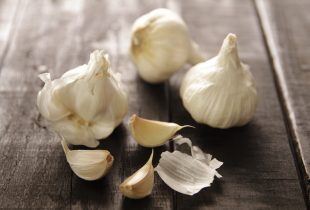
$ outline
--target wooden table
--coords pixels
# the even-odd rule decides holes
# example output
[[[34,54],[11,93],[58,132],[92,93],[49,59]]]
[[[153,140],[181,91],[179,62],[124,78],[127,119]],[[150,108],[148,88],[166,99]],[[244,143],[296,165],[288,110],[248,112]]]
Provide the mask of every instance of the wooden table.
[[[35,1],[19,0],[0,0],[0,203],[1,208],[102,209],[305,209],[309,206],[310,132],[310,0],[293,1],[287,0],[230,0],[157,1],[119,0],[112,1],[54,0]],[[259,102],[255,117],[246,127],[223,130],[215,129],[202,125],[197,125],[183,107],[179,95],[179,84],[184,74],[190,66],[186,66],[165,83],[158,85],[150,85],[139,79],[134,66],[128,56],[129,33],[133,21],[142,14],[159,7],[167,7],[181,14],[188,26],[193,38],[200,46],[207,59],[215,55],[227,33],[232,32],[238,35],[240,56],[244,62],[249,64],[257,82]],[[100,148],[108,149],[116,159],[111,171],[106,177],[94,182],[83,181],[72,173],[62,150],[59,137],[48,130],[36,107],[36,95],[43,85],[36,75],[43,71],[50,71],[55,78],[69,69],[87,62],[90,52],[101,47],[110,54],[114,70],[122,73],[124,82],[129,95],[130,110],[123,124],[117,128],[109,138],[101,141]],[[147,118],[193,125],[198,128],[194,130],[183,130],[181,134],[192,139],[194,143],[225,163],[219,171],[224,177],[214,182],[210,188],[204,189],[194,196],[186,196],[175,192],[165,185],[156,174],[154,191],[150,197],[140,200],[124,199],[117,188],[121,181],[143,165],[150,154],[150,150],[137,145],[129,134],[127,124],[128,118],[133,112]],[[174,149],[174,145],[171,143],[155,149],[154,165],[157,165],[161,152]]]

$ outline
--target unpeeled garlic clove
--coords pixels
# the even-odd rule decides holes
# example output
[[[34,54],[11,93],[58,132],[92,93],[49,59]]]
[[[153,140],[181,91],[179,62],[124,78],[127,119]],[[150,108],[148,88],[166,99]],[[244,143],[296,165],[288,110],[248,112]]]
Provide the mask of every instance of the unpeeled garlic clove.
[[[153,156],[153,149],[150,157],[146,164],[132,175],[124,180],[123,183],[120,184],[119,188],[122,194],[128,198],[137,199],[143,198],[151,194],[154,184],[154,169],[152,164]]]
[[[66,156],[66,158],[71,168],[76,175],[81,178],[89,181],[96,180],[102,177],[107,174],[113,163],[114,159],[110,152],[106,150],[70,150],[68,147],[67,143],[63,140],[62,139],[61,143]]]
[[[176,132],[186,127],[191,127],[193,126],[187,125],[181,126],[175,123],[164,122],[160,121],[150,120],[138,117],[137,115],[132,115],[129,121],[129,127],[131,134],[137,142],[139,144],[145,147],[155,147],[160,146],[164,144],[176,134]]]

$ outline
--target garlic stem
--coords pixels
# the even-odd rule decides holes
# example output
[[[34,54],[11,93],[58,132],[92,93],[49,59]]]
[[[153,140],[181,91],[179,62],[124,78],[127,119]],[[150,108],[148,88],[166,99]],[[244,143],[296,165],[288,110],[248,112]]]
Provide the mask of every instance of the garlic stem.
[[[223,68],[229,70],[233,69],[234,70],[239,70],[243,68],[240,68],[241,63],[240,60],[238,53],[237,44],[237,38],[235,34],[229,33],[225,39],[224,40],[221,48],[218,54],[218,64],[222,66],[227,64],[227,62],[229,62],[236,68]]]
[[[191,45],[192,45],[189,58],[188,62],[192,65],[195,65],[204,61],[205,60],[200,51],[199,52],[199,48],[197,44],[196,44],[193,40]]]

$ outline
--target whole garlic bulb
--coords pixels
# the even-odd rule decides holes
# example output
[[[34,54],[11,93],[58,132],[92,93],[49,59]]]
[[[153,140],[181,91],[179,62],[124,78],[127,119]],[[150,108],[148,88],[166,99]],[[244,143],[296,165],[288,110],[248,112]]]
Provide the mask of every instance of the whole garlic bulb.
[[[130,55],[138,70],[139,75],[146,81],[152,83],[158,83],[167,79],[178,70],[186,63],[196,64],[203,61],[202,57],[198,51],[198,47],[191,39],[186,25],[182,19],[175,13],[167,9],[159,8],[161,9],[156,9],[138,18],[133,25],[131,35]]]
[[[126,114],[128,107],[127,96],[122,86],[119,76],[115,74],[111,71],[108,56],[102,51],[97,50],[92,53],[88,65],[83,65],[71,70],[70,70],[57,79],[51,80],[49,73],[45,73],[38,76],[45,82],[44,88],[38,94],[37,101],[37,105],[40,112],[50,123],[52,128],[66,140],[66,142],[76,145],[84,145],[90,147],[96,147],[99,143],[97,139],[105,138],[113,132],[114,128],[118,126]]]
[[[220,128],[227,128],[235,126],[242,126],[249,122],[254,115],[257,103],[257,93],[254,80],[248,66],[240,62],[237,49],[236,35],[232,34],[228,34],[223,43],[220,51],[217,56],[205,62],[199,64],[191,68],[187,73],[182,81],[180,93],[184,105],[191,115],[197,122],[206,124],[213,127]]]

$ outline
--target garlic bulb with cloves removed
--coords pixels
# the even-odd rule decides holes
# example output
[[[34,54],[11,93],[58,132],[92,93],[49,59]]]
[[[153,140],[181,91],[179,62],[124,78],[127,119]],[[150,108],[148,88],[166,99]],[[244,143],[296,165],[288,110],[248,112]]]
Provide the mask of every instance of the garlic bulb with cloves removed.
[[[137,199],[143,198],[151,194],[154,184],[154,171],[152,163],[153,157],[153,149],[150,157],[146,164],[132,175],[126,179],[125,180],[124,182],[120,184],[119,188],[122,194],[128,198]]]
[[[67,145],[67,144],[63,139],[62,142],[62,146],[66,156],[66,158],[71,168],[76,175],[81,178],[89,181],[96,180],[102,177],[107,174],[107,173],[110,169],[113,163],[114,159],[110,152],[106,150],[70,150]]]
[[[242,126],[249,122],[254,115],[257,103],[257,93],[254,80],[248,66],[240,62],[237,49],[236,35],[232,34],[228,34],[224,41],[219,54],[215,57],[205,62],[198,64],[190,69],[185,76],[181,85],[180,94],[185,107],[191,115],[197,122],[206,124],[212,127],[221,128],[227,128],[237,126]]]
[[[97,50],[92,53],[88,65],[83,65],[71,70],[67,72],[57,79],[51,80],[49,73],[45,73],[38,76],[45,82],[44,88],[38,94],[37,101],[37,105],[40,112],[50,123],[52,128],[65,139],[68,143],[76,145],[84,145],[90,147],[95,147],[99,145],[98,139],[107,138],[113,131],[122,121],[127,112],[128,107],[127,96],[122,86],[119,75],[112,72],[110,68],[110,63],[107,55],[102,51]]]
[[[186,127],[194,127],[187,125],[181,126],[175,123],[165,122],[145,119],[139,117],[135,115],[132,115],[129,121],[129,127],[131,134],[137,142],[139,144],[142,146],[147,147],[155,147],[160,146],[164,144],[176,134],[176,132]]]
[[[146,81],[152,83],[158,83],[167,79],[178,70],[186,63],[196,64],[204,60],[198,51],[198,47],[191,39],[186,25],[182,19],[175,13],[167,9],[159,8],[161,9],[156,9],[138,18],[133,25],[131,35],[130,55],[138,70],[139,75]]]

